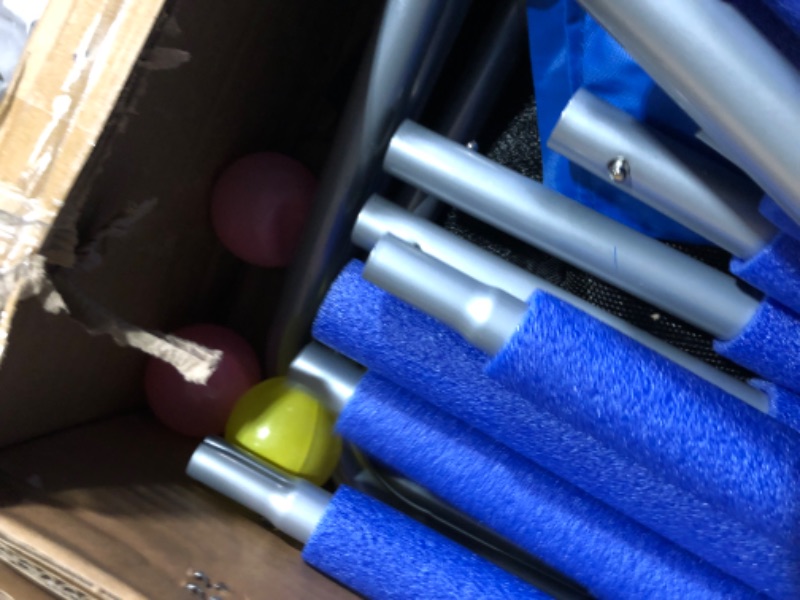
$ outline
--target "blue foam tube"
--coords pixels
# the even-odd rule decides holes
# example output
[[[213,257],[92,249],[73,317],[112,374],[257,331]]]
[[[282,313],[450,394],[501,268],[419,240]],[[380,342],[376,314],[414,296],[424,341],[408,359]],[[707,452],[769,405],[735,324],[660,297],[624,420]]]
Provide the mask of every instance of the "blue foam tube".
[[[338,431],[373,457],[395,469],[553,567],[584,585],[592,595],[602,599],[670,599],[686,597],[715,598],[754,598],[755,591],[724,575],[697,557],[686,552],[502,446],[378,376],[367,373],[336,423]]]
[[[800,241],[786,234],[777,234],[764,248],[748,259],[732,258],[730,266],[731,272],[791,309],[800,312]]]
[[[800,393],[800,370],[776,368],[775,356],[800,362],[800,350],[797,344],[800,316],[784,311],[780,330],[765,329],[757,330],[750,323],[757,310],[775,303],[740,287],[736,278],[724,274],[557,194],[410,121],[405,121],[394,135],[384,160],[384,170],[408,183],[415,185],[507,233],[564,259],[712,334],[720,340],[735,342],[745,329],[750,329],[750,337],[761,336],[761,343],[771,346],[771,356],[733,352],[729,357],[765,378]],[[659,3],[638,3],[633,0],[591,0],[592,5],[599,4],[617,19],[620,28],[641,33],[623,17],[622,1],[629,11],[635,9],[650,17],[657,6],[662,18],[670,12]],[[681,0],[680,10],[700,12],[719,9],[734,17],[721,0],[699,3]],[[694,66],[690,58],[684,54],[681,67]],[[736,25],[751,33],[750,25],[737,20]],[[726,78],[717,78],[718,88],[729,84]],[[648,22],[651,31],[659,31],[658,22]],[[776,132],[785,141],[785,130]],[[800,90],[800,76],[795,81]],[[800,202],[798,198],[797,209],[800,216]],[[588,5],[590,0],[579,0]]]
[[[508,343],[487,366],[487,374],[512,391],[538,401],[554,413],[645,464],[688,491],[693,491],[788,546],[800,544],[800,438],[789,428],[729,396],[724,392],[562,301],[542,292],[532,295],[528,314]]]
[[[345,486],[340,486],[302,553],[303,559],[309,564],[365,597],[380,600],[453,599],[478,598],[505,600],[512,598],[543,600],[549,597],[461,546],[392,509]]]
[[[770,415],[791,427],[796,431],[800,432],[800,396],[799,396],[772,383],[759,380],[752,380],[750,384],[766,392],[769,398],[769,405]]]
[[[545,411],[540,403],[509,393],[481,372],[489,358],[446,327],[361,278],[362,264],[353,260],[336,279],[319,311],[314,328],[314,337],[446,411],[660,534],[711,562],[716,567],[777,598],[800,598],[800,552],[779,545],[695,495],[676,486]]]
[[[743,365],[758,365],[757,373],[765,379],[800,394],[800,329],[798,328],[797,315],[782,305],[766,298],[743,330],[735,337],[730,340],[722,341],[717,340],[714,345],[716,351],[733,361]],[[776,349],[776,345],[780,345],[780,349]]]
[[[759,205],[759,212],[773,224],[787,234],[796,239],[800,239],[800,226],[791,219],[769,196],[764,196]]]

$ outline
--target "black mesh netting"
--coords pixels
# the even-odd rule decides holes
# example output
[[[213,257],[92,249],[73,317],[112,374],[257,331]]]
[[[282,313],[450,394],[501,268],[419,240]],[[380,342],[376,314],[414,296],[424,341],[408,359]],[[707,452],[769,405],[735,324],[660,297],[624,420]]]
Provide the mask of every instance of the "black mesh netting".
[[[444,226],[461,237],[596,305],[617,316],[732,375],[744,379],[751,375],[748,371],[716,354],[713,349],[710,336],[658,309],[592,276],[456,210],[449,210],[444,218]],[[536,121],[535,100],[530,98],[491,146],[488,156],[496,161],[537,180],[542,179],[541,150]],[[672,245],[678,249],[721,270],[726,270],[730,256],[719,248],[704,246]]]

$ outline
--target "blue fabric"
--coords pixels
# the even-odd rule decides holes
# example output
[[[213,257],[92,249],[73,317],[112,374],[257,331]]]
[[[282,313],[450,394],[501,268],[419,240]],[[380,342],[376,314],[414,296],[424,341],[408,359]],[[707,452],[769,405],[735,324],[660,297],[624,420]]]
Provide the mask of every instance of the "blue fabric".
[[[765,0],[768,6],[789,25],[790,25],[795,32],[800,32],[800,3],[796,0]]]
[[[755,598],[756,592],[725,576],[698,558],[682,550],[507,449],[376,375],[368,374],[340,416],[337,427],[343,437],[352,441],[373,457],[392,467],[548,564],[582,584],[597,598],[620,600],[694,598]]]
[[[544,143],[549,138],[563,110],[574,93],[582,87],[645,122],[674,133],[694,134],[696,127],[677,105],[665,95],[609,34],[581,9],[575,0],[528,0],[528,20],[530,47],[536,93],[540,136]],[[542,143],[544,181],[546,185],[625,224],[655,237],[687,242],[704,243],[702,238],[599,178],[592,175],[551,150]]]
[[[487,374],[516,393],[534,399],[557,415],[645,465],[687,491],[693,492],[789,547],[800,545],[800,437],[779,423],[645,347],[560,300],[540,291],[532,296],[529,312],[515,335],[488,365]]]
[[[550,597],[457,544],[394,510],[345,486],[340,486],[304,549],[302,555],[307,563],[365,597],[377,600],[451,599],[480,598],[503,600],[514,598],[542,600]]]
[[[698,127],[652,80],[605,30],[583,11],[575,0],[528,0],[528,26],[541,140],[548,139],[562,111],[573,94],[582,86],[644,122],[692,142]],[[705,243],[700,237],[636,201],[619,190],[574,165],[542,144],[545,184],[599,211],[654,237],[677,241]],[[796,66],[800,67],[800,3],[796,0],[731,0],[733,4]]]
[[[686,491],[555,417],[535,399],[525,399],[504,390],[482,372],[489,358],[449,329],[361,278],[363,264],[353,260],[333,283],[317,315],[313,333],[317,339],[422,398],[576,486],[757,589],[777,598],[800,598],[800,551],[782,547],[694,494]]]
[[[759,210],[762,215],[785,233],[800,241],[800,226],[783,211],[771,197],[765,196],[761,201],[759,205]]]
[[[715,342],[715,350],[720,354],[739,364],[748,368],[763,378],[800,394],[800,317],[780,304],[767,298],[761,304],[756,313],[741,333],[731,340]]]
[[[800,47],[797,36],[800,31],[800,2],[796,0],[764,0],[760,1],[748,0],[732,0],[731,2],[768,38],[796,64],[800,64],[797,59],[800,55]],[[763,9],[765,4],[772,12]]]
[[[760,380],[751,380],[751,385],[760,389],[767,393],[770,403],[769,414],[784,424],[792,428],[796,431],[800,432],[800,396],[774,384]]]
[[[731,262],[731,272],[794,311],[800,312],[800,241],[785,234],[778,234],[769,244],[751,258],[744,260],[734,258]]]

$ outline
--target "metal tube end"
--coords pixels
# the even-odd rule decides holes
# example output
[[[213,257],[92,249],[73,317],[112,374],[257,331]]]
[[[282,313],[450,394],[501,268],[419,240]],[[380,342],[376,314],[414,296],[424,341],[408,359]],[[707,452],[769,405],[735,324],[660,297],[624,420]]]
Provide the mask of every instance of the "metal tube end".
[[[498,352],[517,328],[527,309],[527,304],[497,288],[487,286],[391,235],[386,235],[375,245],[366,263],[363,274],[364,278],[453,328],[472,344],[490,354]]]
[[[764,193],[744,175],[719,161],[701,153],[679,140],[671,138],[649,127],[618,108],[584,90],[578,90],[565,108],[547,143],[549,147],[597,177],[608,179],[618,188],[740,258],[749,258],[761,250],[776,235],[776,230],[758,211],[758,202]]]
[[[391,224],[391,215],[398,210],[398,207],[379,195],[372,195],[362,208],[357,218],[351,234],[351,240],[354,245],[369,252],[382,236],[390,232]],[[399,237],[404,237],[402,233],[392,232]]]
[[[288,376],[292,381],[305,387],[329,410],[337,415],[341,413],[353,395],[364,373],[364,368],[318,343],[312,342],[303,349],[289,366]]]
[[[243,450],[239,449],[216,437],[208,437],[200,444],[192,455],[186,470],[189,476],[262,516],[286,534],[303,543],[307,541],[319,522],[330,500],[331,495],[317,486],[263,462]]]

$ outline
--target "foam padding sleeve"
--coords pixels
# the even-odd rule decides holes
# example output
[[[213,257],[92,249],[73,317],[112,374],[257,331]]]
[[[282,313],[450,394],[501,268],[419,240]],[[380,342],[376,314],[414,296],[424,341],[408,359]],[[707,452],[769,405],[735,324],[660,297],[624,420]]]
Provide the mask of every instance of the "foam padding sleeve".
[[[784,212],[773,199],[766,195],[762,199],[759,205],[759,212],[774,225],[780,229],[785,233],[796,239],[800,240],[800,226]]]
[[[363,264],[353,260],[333,283],[317,315],[313,333],[317,339],[454,416],[655,531],[761,591],[778,598],[800,598],[800,551],[782,546],[694,494],[688,492],[553,415],[534,399],[524,398],[506,390],[482,373],[488,357],[443,325],[361,278]]]
[[[734,258],[731,262],[731,272],[794,311],[800,311],[800,242],[794,238],[785,234],[778,234],[769,244],[756,254],[747,260],[742,260]]]
[[[800,393],[800,317],[778,302],[765,298],[748,324],[736,337],[730,340],[717,340],[714,345],[715,350],[720,354],[758,374],[762,378],[786,388],[796,393]]]
[[[686,489],[719,506],[789,547],[800,542],[800,438],[791,430],[651,350],[551,295],[537,291],[531,298],[529,311],[515,334],[487,367],[488,375],[517,393],[535,399],[553,412]]]
[[[550,597],[445,537],[393,509],[346,486],[340,486],[302,553],[303,559],[312,566],[365,597],[377,600],[430,600],[475,598],[505,600],[512,598],[543,600]]]
[[[341,415],[337,427],[343,437],[352,441],[370,455],[400,472],[556,569],[584,585],[594,597],[609,599],[670,599],[683,597],[730,598],[755,597],[754,591],[726,576],[700,559],[686,552],[502,446],[377,375],[367,374]]]
[[[769,401],[769,414],[784,424],[796,431],[800,432],[800,396],[781,387],[772,383],[759,380],[752,380],[750,384],[762,390],[768,395]]]

